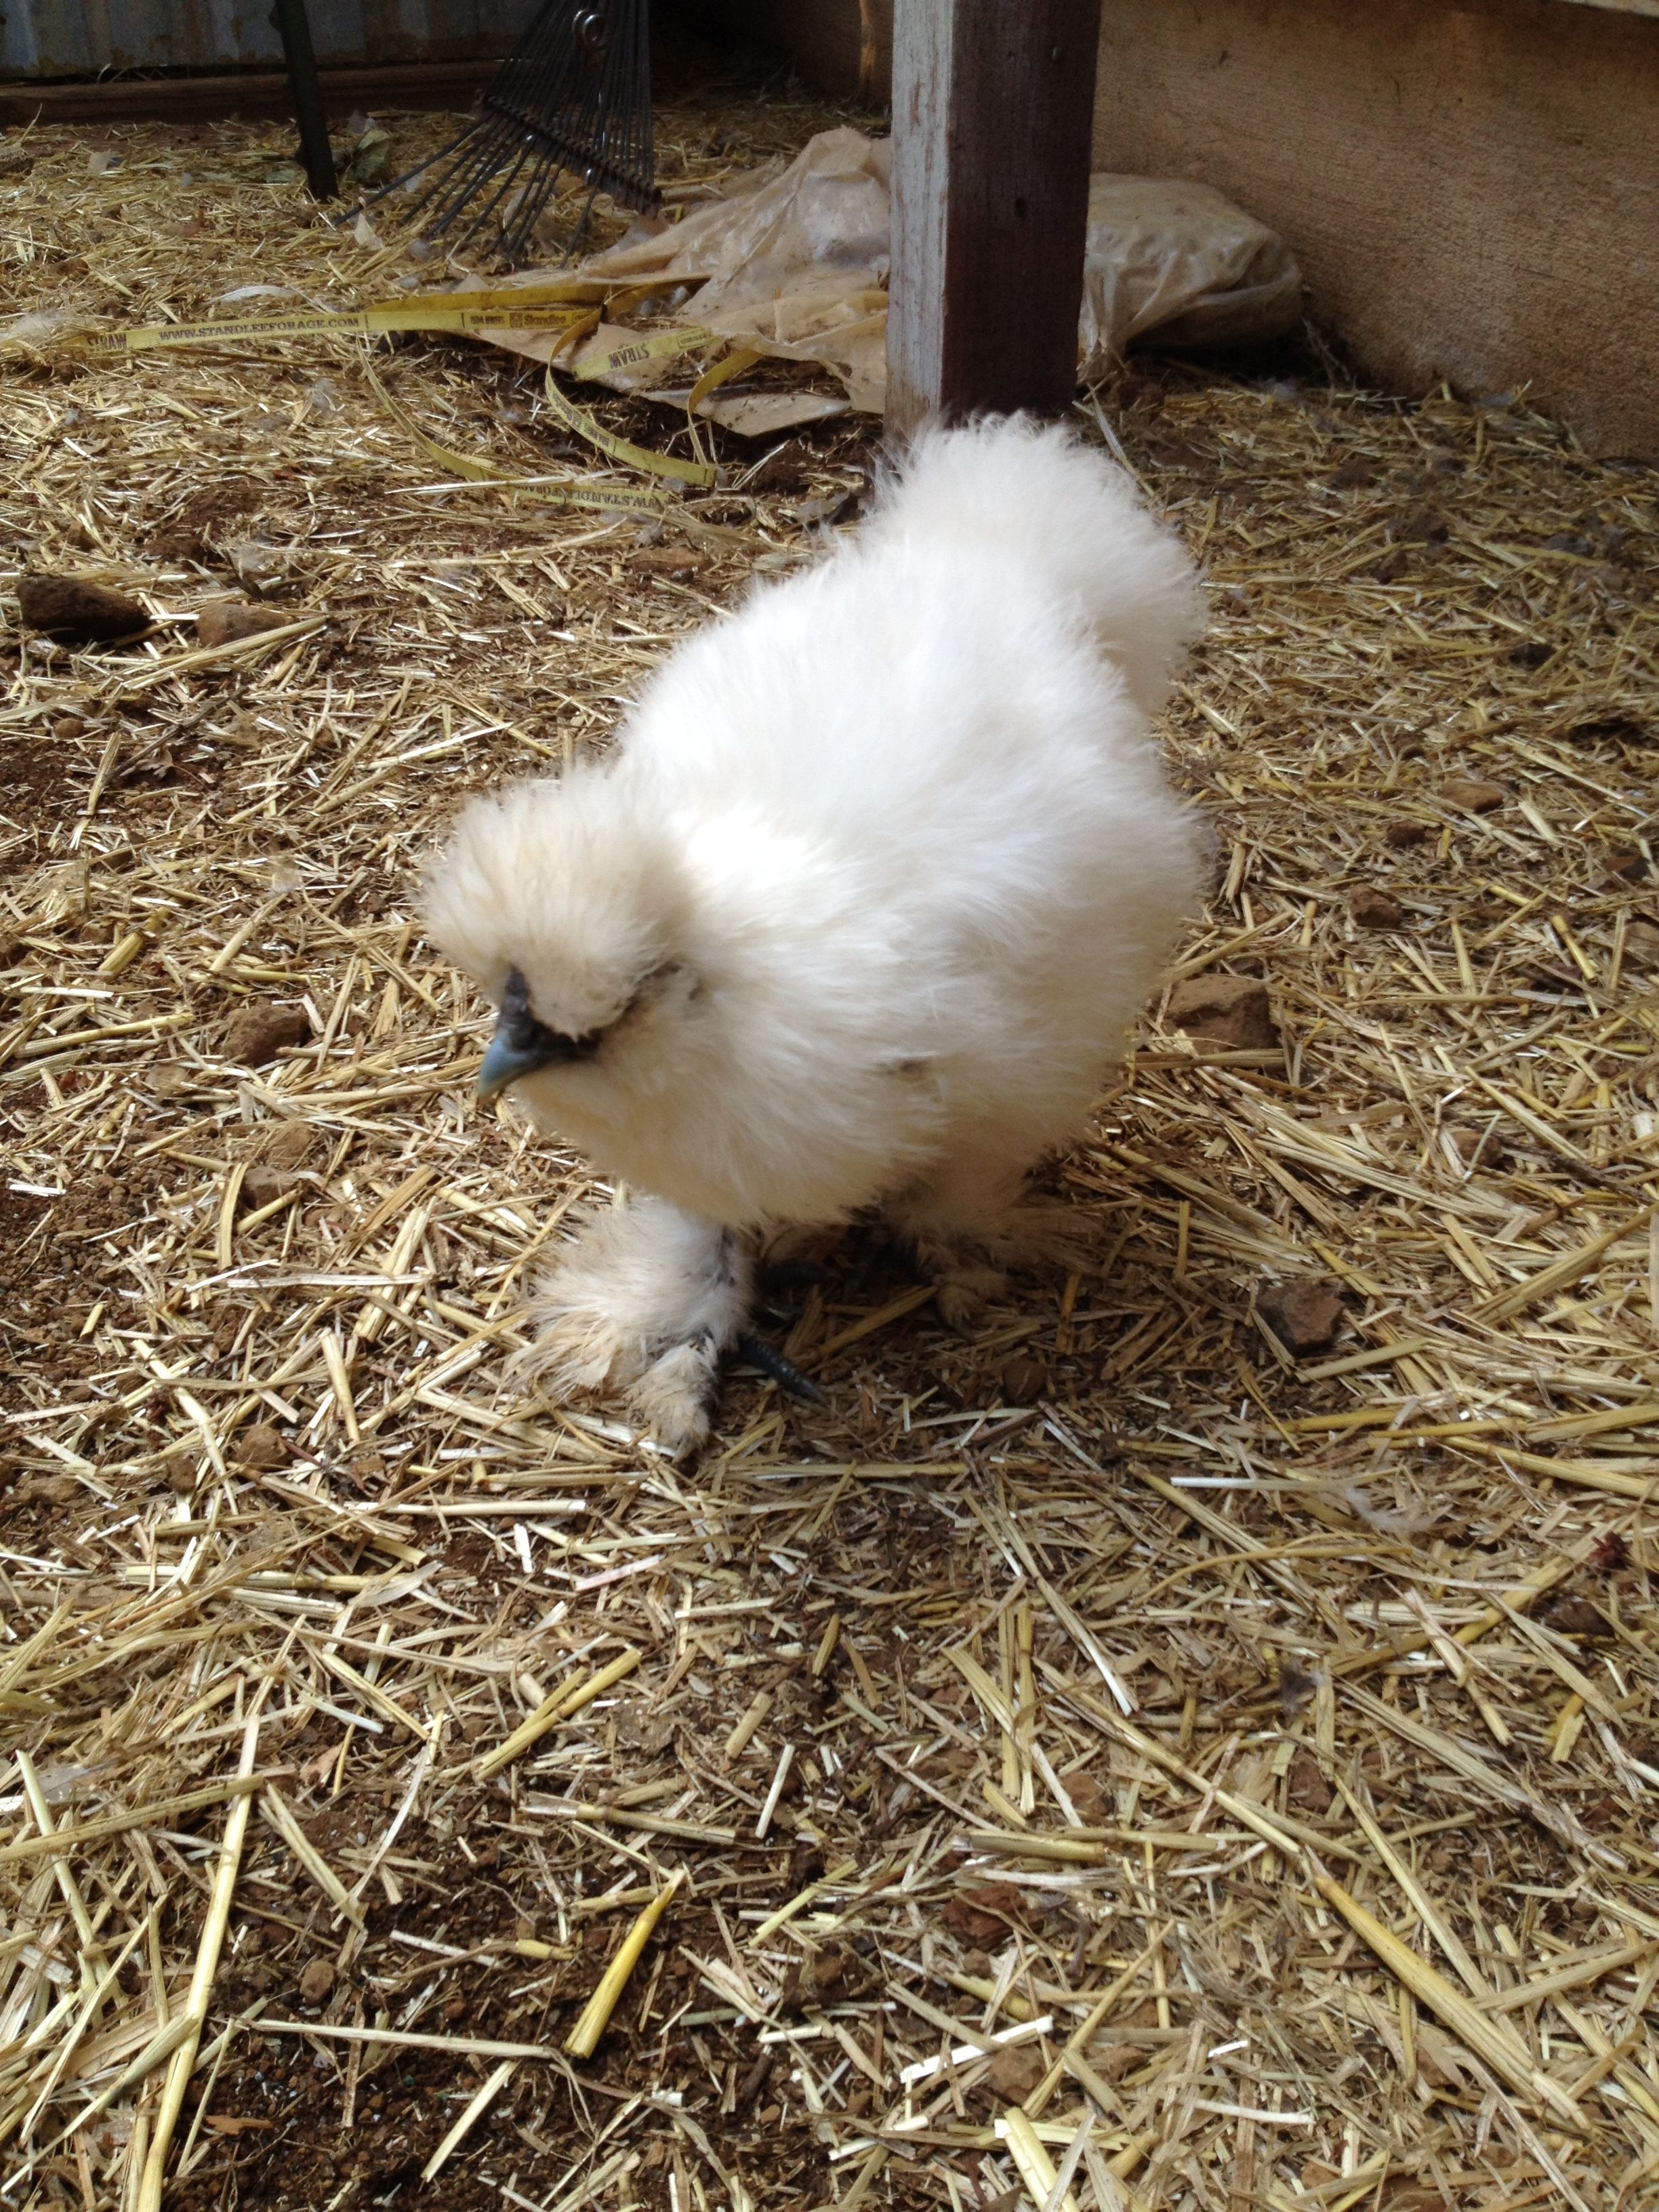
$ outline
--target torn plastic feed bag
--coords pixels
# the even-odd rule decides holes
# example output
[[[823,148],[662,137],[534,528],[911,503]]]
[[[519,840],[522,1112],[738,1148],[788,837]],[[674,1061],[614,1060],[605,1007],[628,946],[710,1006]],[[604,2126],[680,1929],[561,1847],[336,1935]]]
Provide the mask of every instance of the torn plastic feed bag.
[[[793,162],[735,180],[722,196],[663,228],[638,228],[620,244],[586,259],[580,274],[659,285],[662,310],[763,354],[830,370],[841,382],[852,409],[878,414],[884,405],[887,288],[890,264],[889,142],[844,127],[817,135]],[[1300,318],[1301,276],[1283,240],[1204,184],[1100,174],[1091,180],[1079,332],[1079,376],[1092,380],[1133,343],[1156,336],[1160,343],[1181,348],[1240,345],[1281,335]],[[659,360],[601,370],[595,380],[617,389],[649,392],[666,380]],[[558,342],[546,331],[494,331],[493,341],[544,361]],[[584,351],[602,355],[601,336],[624,337],[619,330],[599,333]],[[516,282],[544,282],[549,271],[525,270]]]

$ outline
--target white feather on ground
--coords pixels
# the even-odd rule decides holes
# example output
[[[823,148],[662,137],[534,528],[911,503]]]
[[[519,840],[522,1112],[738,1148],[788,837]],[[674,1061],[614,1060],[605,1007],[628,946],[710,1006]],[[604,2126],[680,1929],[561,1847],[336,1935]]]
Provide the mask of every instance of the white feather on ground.
[[[755,1238],[780,1224],[830,1223],[879,1205],[939,1273],[946,1314],[963,1316],[1009,1263],[1043,1248],[1045,1218],[1021,1195],[1031,1165],[1079,1131],[1201,890],[1205,836],[1167,783],[1150,725],[1203,611],[1185,550],[1141,506],[1127,476],[1064,431],[1016,419],[924,435],[861,529],[811,568],[763,588],[675,651],[654,676],[608,757],[471,804],[428,880],[425,908],[435,943],[499,1002],[517,976],[520,1095],[533,1115],[641,1196],[592,1224],[542,1289],[537,1362],[556,1392],[616,1387],[672,1449],[705,1436],[716,1365],[743,1328]]]

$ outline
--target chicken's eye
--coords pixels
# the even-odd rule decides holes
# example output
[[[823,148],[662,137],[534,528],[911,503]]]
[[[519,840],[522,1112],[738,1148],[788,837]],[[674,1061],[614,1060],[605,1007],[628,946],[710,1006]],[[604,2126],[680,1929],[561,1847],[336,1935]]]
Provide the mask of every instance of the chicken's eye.
[[[491,1097],[507,1084],[548,1067],[587,1060],[598,1054],[605,1033],[601,1029],[575,1037],[558,1031],[541,1022],[531,1010],[527,984],[521,970],[509,969],[503,987],[495,1030],[479,1071],[480,1096]]]
[[[514,1050],[520,1054],[553,1056],[567,1042],[538,1019],[530,1007],[528,987],[522,972],[515,969],[509,970],[501,997],[498,1028]]]

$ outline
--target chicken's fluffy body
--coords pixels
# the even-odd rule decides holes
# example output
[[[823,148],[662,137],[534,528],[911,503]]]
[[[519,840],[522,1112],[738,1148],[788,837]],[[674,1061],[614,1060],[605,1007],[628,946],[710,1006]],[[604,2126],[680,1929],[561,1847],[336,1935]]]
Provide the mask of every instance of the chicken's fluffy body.
[[[861,528],[811,568],[765,587],[672,653],[648,686],[609,757],[471,805],[428,882],[427,912],[436,943],[498,1000],[516,970],[538,1022],[582,1050],[526,1076],[519,1091],[536,1117],[648,1200],[603,1218],[556,1273],[544,1298],[544,1364],[565,1389],[622,1382],[670,1444],[697,1440],[714,1362],[742,1326],[750,1233],[884,1206],[929,1255],[1008,1259],[1020,1248],[1023,1178],[1044,1150],[1075,1135],[1201,890],[1203,834],[1167,785],[1150,724],[1202,613],[1190,562],[1116,469],[1064,432],[1018,420],[925,435]]]

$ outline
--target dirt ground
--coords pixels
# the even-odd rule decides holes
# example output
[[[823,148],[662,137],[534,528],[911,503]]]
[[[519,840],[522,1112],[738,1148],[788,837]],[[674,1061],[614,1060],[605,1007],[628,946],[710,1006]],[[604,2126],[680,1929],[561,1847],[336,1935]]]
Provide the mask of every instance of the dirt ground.
[[[766,1321],[825,1398],[807,1407],[738,1369],[695,1463],[647,1451],[604,1408],[550,1408],[512,1380],[520,1293],[595,1188],[514,1112],[471,1103],[487,1012],[420,941],[416,874],[460,793],[604,744],[644,671],[736,594],[857,522],[876,426],[849,417],[759,446],[712,434],[730,483],[657,526],[556,511],[441,481],[336,340],[88,362],[72,328],[385,297],[411,264],[317,221],[274,125],[0,138],[0,310],[60,317],[0,351],[5,698],[0,707],[0,2160],[23,2208],[136,2206],[185,2014],[204,2015],[172,2140],[166,2203],[186,2208],[993,2207],[1043,2202],[1020,2115],[1085,2207],[1622,2212],[1659,2191],[1659,1748],[1650,1490],[1659,1474],[1659,986],[1653,472],[1586,459],[1520,394],[1401,403],[1356,386],[1312,338],[1269,362],[1140,361],[1080,410],[1204,562],[1214,622],[1168,717],[1170,763],[1217,828],[1215,896],[1085,1139],[1052,1170],[1092,1258],[952,1335],[900,1260],[854,1227]],[[593,463],[545,414],[532,365],[464,339],[412,337],[382,349],[387,385],[436,440],[526,472]],[[744,62],[690,58],[667,76],[657,126],[664,182],[718,181],[848,117]],[[82,648],[23,630],[10,592],[27,572],[80,574],[139,595],[149,636]],[[199,608],[228,596],[323,620],[242,657],[189,663]],[[678,1879],[592,2057],[563,2046],[636,1915]],[[611,428],[683,454],[684,416],[605,398]],[[442,118],[388,118],[398,159],[441,138]],[[542,1731],[504,1765],[489,1755],[535,1715]]]

